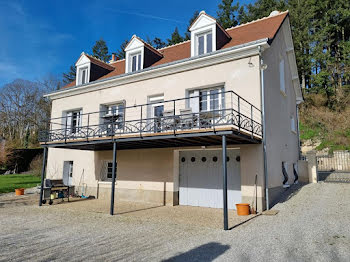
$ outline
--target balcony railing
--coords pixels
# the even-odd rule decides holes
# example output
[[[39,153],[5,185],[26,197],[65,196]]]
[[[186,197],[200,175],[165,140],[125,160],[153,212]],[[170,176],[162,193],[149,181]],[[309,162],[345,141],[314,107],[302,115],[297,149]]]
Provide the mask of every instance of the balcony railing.
[[[146,104],[123,107],[119,107],[119,112],[115,113],[105,110],[87,113],[79,113],[74,116],[67,116],[50,119],[46,130],[41,131],[39,137],[39,142],[67,142],[68,140],[87,139],[109,137],[117,137],[125,135],[136,135],[141,137],[147,134],[152,135],[176,134],[180,132],[201,132],[204,130],[216,130],[220,128],[233,128],[240,132],[256,137],[262,137],[261,111],[249,102],[232,91],[221,92],[221,90],[207,95],[200,95],[177,99],[151,102]]]

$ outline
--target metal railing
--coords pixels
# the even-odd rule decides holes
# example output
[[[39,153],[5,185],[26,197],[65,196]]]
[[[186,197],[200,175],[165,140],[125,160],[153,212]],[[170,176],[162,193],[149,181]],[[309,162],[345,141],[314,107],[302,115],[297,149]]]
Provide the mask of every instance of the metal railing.
[[[174,135],[180,131],[192,130],[215,129],[219,127],[232,127],[236,128],[238,132],[244,132],[249,134],[253,137],[255,136],[262,137],[261,111],[249,102],[232,91],[221,92],[219,91],[206,95],[200,95],[163,101],[158,101],[150,103],[119,108],[121,112],[110,114],[110,111],[104,110],[87,113],[78,113],[74,119],[70,116],[65,116],[51,119],[47,124],[47,130],[42,130],[39,134],[39,142],[46,142],[65,141],[69,140],[111,137],[130,134],[137,134],[141,136],[152,133],[161,135],[167,132]]]

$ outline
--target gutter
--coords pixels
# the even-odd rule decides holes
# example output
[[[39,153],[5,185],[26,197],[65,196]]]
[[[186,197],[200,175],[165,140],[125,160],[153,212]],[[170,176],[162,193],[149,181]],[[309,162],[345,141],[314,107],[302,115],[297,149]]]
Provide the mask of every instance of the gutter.
[[[156,66],[152,67],[149,67],[137,72],[128,73],[105,79],[98,80],[93,82],[78,86],[71,87],[45,94],[44,97],[47,97],[51,99],[56,99],[68,96],[81,94],[86,92],[90,92],[117,86],[148,79],[186,71],[228,61],[239,59],[257,54],[256,47],[261,46],[268,48],[268,38],[258,40],[237,46],[216,51],[211,53],[184,59]]]
[[[259,44],[258,48],[259,52],[260,66],[260,77],[261,97],[261,101],[262,111],[261,109],[262,119],[263,133],[262,137],[263,147],[263,151],[264,171],[264,176],[265,192],[266,210],[269,210],[269,198],[268,177],[267,165],[266,148],[266,131],[265,110],[265,97],[264,76],[264,70],[266,69],[266,65],[264,65],[262,55],[263,48]]]

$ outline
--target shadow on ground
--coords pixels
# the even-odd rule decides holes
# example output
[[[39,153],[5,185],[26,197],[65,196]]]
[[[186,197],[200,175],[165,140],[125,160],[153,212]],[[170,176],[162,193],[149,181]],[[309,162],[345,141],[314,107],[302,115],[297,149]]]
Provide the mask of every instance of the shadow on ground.
[[[215,242],[212,242],[205,244],[190,250],[184,253],[177,255],[165,260],[163,260],[164,262],[177,261],[204,261],[202,262],[212,261],[227,251],[231,247],[228,245],[223,245],[219,243]]]
[[[271,209],[274,206],[279,203],[283,203],[289,200],[296,195],[297,195],[302,188],[304,186],[308,184],[299,182],[298,184],[294,184],[292,185],[288,188],[286,188],[284,192],[282,192],[280,196],[273,201],[272,202],[270,206]]]

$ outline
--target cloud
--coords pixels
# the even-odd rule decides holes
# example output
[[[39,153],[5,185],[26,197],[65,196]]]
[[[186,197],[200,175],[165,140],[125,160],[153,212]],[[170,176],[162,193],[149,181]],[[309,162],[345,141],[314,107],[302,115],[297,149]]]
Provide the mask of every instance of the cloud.
[[[116,13],[131,15],[133,15],[146,18],[157,20],[167,21],[172,22],[183,24],[187,24],[186,23],[182,21],[169,18],[161,17],[148,14],[140,13],[138,12],[124,11],[116,9],[108,8],[103,8],[104,10]]]

